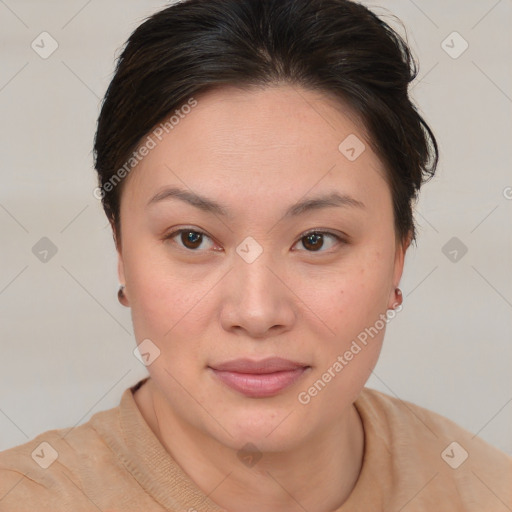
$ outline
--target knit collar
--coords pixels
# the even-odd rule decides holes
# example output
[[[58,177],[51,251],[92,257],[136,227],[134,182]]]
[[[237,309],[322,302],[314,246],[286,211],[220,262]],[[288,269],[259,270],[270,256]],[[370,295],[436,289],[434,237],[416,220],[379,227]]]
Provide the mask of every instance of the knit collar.
[[[139,410],[133,395],[150,377],[146,377],[133,386],[125,390],[118,408],[118,419],[121,433],[119,437],[117,429],[101,428],[100,424],[94,426],[101,432],[107,443],[123,464],[145,491],[165,509],[181,511],[194,510],[198,512],[226,512],[206,495],[202,491],[180,467],[161,443],[149,426]],[[365,437],[365,447],[362,468],[354,489],[343,505],[334,512],[362,510],[368,499],[368,489],[372,489],[372,497],[371,504],[375,504],[376,478],[382,480],[382,472],[390,469],[376,453],[385,449],[378,439],[377,425],[371,411],[371,405],[365,397],[367,391],[365,387],[354,404],[362,420]],[[380,475],[376,473],[375,466],[379,466]],[[380,458],[378,465],[375,461]]]

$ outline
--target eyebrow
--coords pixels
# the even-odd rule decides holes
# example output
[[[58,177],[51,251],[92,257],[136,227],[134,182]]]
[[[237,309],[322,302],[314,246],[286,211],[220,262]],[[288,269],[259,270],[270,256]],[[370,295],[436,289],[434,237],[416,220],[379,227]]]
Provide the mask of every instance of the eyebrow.
[[[147,206],[166,200],[173,199],[178,199],[206,212],[229,218],[234,217],[228,208],[211,199],[205,197],[193,192],[176,187],[170,187],[161,191],[151,198],[147,204]],[[366,207],[364,203],[346,194],[340,194],[336,192],[306,199],[305,199],[290,206],[284,213],[283,218],[294,217],[313,210],[317,210],[329,207],[348,207],[365,209]]]

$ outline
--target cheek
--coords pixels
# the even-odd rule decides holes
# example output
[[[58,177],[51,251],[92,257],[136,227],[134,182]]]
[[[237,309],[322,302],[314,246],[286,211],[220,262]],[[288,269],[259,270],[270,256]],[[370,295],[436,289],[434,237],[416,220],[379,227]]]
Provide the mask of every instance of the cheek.
[[[327,282],[322,290],[311,299],[311,309],[318,314],[325,328],[324,343],[319,370],[321,374],[332,366],[340,355],[344,357],[343,366],[343,377],[335,380],[342,382],[349,378],[349,387],[356,382],[365,382],[376,364],[381,348],[386,326],[389,320],[386,314],[390,280],[392,276],[392,268],[390,254],[383,255],[381,249],[360,254],[352,260],[350,264]]]
[[[126,279],[133,323],[137,340],[145,338],[162,338],[185,313],[184,309],[189,296],[183,288],[180,280],[176,278],[164,262],[155,257],[159,253],[151,248],[151,244],[142,242],[138,244],[126,244],[123,253]]]
[[[390,255],[383,256],[380,251],[368,251],[367,256],[355,254],[350,264],[326,282],[322,292],[318,293],[316,297],[318,311],[323,313],[338,335],[349,332],[353,334],[353,328],[363,328],[377,319],[380,314],[386,311],[390,280],[392,279],[392,268]]]
[[[167,361],[168,357],[194,357],[197,343],[193,340],[201,340],[207,327],[208,316],[203,311],[207,303],[205,296],[214,283],[207,279],[191,280],[190,274],[173,266],[161,251],[146,251],[134,248],[127,260],[126,279],[130,289],[130,304],[135,337],[139,342],[149,337],[159,348]]]
[[[385,296],[381,293],[375,279],[371,279],[368,285],[363,286],[361,281],[354,277],[340,282],[337,291],[324,299],[323,319],[330,327],[329,334],[321,338],[322,349],[317,351],[317,356],[315,372],[301,390],[303,392],[302,399],[315,404],[309,412],[313,414],[326,415],[326,409],[331,417],[337,417],[343,409],[342,403],[348,404],[354,401],[370,376],[377,363],[381,350],[387,324]],[[337,403],[338,407],[327,405]]]
[[[189,328],[196,311],[194,307],[198,304],[201,295],[199,290],[182,280],[175,277],[170,279],[164,274],[160,274],[153,269],[150,275],[139,273],[135,274],[130,282],[132,298],[131,303],[132,315],[135,331],[146,331],[140,333],[146,337],[152,336],[161,340],[171,338],[181,331],[187,324]]]

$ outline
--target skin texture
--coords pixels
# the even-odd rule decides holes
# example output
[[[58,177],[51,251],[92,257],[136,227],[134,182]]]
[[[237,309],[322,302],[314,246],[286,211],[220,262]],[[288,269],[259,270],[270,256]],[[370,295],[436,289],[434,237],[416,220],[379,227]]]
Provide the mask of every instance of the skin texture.
[[[408,243],[396,243],[391,195],[380,159],[374,154],[357,116],[339,101],[316,92],[284,85],[249,89],[222,87],[197,96],[198,105],[127,175],[121,199],[121,233],[118,237],[119,279],[125,286],[126,305],[130,306],[137,343],[149,338],[161,352],[148,369],[152,379],[135,394],[136,403],[153,431],[182,468],[213,501],[233,512],[311,510],[329,512],[340,506],[352,491],[361,468],[364,449],[364,430],[353,404],[377,362],[385,332],[384,328],[307,404],[300,403],[297,395],[312,386],[350,346],[353,340],[397,303],[395,289],[399,284]],[[273,356],[299,361],[312,367],[296,382],[276,396],[252,399],[225,386],[207,366],[242,357],[258,360]],[[283,212],[299,200],[335,191],[363,202],[365,207],[327,207],[285,219]],[[231,218],[209,213],[174,198],[146,204],[167,186],[176,186],[216,200],[232,212]],[[337,147],[348,135],[355,134],[367,147],[355,161],[350,161]],[[235,250],[250,235],[264,251],[249,264]],[[256,446],[262,457],[253,467],[242,464],[236,453],[249,442]],[[185,235],[164,239],[181,227],[205,233],[202,241],[184,246]],[[304,232],[328,230],[345,239],[346,243],[327,235],[315,246],[304,239]]]

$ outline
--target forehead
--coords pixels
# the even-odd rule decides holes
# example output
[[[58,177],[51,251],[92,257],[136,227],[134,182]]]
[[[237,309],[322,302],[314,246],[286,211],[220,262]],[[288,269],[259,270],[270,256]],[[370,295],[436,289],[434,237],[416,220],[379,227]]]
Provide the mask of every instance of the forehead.
[[[222,151],[222,143],[236,146],[240,143],[245,148],[255,147],[262,151],[266,149],[270,150],[277,145],[284,147],[289,146],[310,147],[314,145],[331,146],[335,151],[343,138],[348,134],[357,134],[362,139],[368,140],[364,126],[358,114],[346,103],[318,91],[308,90],[293,85],[276,85],[272,86],[254,86],[241,88],[232,86],[216,87],[195,97],[197,105],[181,124],[194,124],[191,128],[204,146],[210,144],[212,152],[217,153]],[[189,131],[182,128],[183,136]]]
[[[297,199],[316,186],[323,189],[342,184],[347,191],[355,195],[366,195],[377,187],[382,190],[384,183],[384,166],[372,150],[362,122],[354,111],[340,101],[316,91],[283,85],[270,87],[244,89],[228,86],[213,89],[194,97],[197,104],[179,117],[173,128],[155,139],[156,145],[142,160],[128,177],[133,184],[127,187],[129,194],[147,198],[158,188],[174,183],[213,195],[227,196],[231,193],[238,197],[246,195],[249,200],[263,194],[270,198],[277,188],[283,193],[283,186]]]

